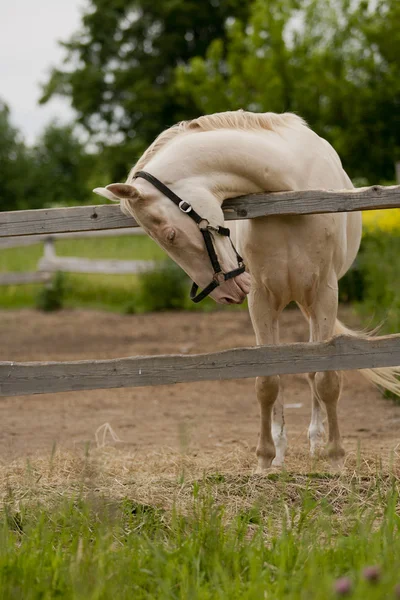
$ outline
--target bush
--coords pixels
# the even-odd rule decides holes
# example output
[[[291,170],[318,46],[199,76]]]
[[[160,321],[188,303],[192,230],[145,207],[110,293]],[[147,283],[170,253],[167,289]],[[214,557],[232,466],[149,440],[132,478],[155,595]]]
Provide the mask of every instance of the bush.
[[[398,251],[400,246],[400,209],[365,211],[363,215],[363,237],[360,250],[353,266],[339,282],[339,297],[341,302],[363,302],[364,312],[373,315],[382,320],[388,317],[388,329],[393,330],[397,326],[394,320],[395,315],[388,314],[397,310],[396,297],[399,298],[399,287],[396,283],[400,266],[397,262]]]
[[[360,256],[360,269],[363,275],[364,285],[363,303],[358,307],[361,314],[372,316],[378,322],[384,322],[382,332],[392,333],[400,331],[400,263],[399,259],[400,253],[400,236],[399,232],[388,233],[381,231],[366,234],[363,240],[363,250]]]
[[[37,297],[36,302],[36,307],[40,310],[48,312],[62,309],[66,290],[65,281],[65,274],[57,271],[50,285],[45,285]]]
[[[360,302],[363,300],[365,292],[365,278],[363,269],[360,263],[360,255],[362,251],[360,249],[360,254],[351,268],[339,281],[339,301],[343,303]]]
[[[187,308],[187,300],[190,284],[189,279],[182,269],[171,261],[167,260],[161,263],[156,269],[150,272],[141,274],[139,278],[138,292],[131,302],[126,307],[126,312],[129,314],[140,312],[153,312],[167,310],[175,310]]]

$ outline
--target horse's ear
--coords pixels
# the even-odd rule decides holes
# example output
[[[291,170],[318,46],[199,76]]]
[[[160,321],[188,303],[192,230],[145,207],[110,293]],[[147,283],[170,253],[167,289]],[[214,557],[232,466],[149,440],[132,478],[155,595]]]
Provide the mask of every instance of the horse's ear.
[[[113,194],[112,192],[105,188],[99,187],[94,189],[93,188],[93,192],[110,200],[115,202],[119,202],[120,199]]]
[[[115,183],[107,186],[105,189],[118,199],[123,199],[136,200],[141,198],[141,194],[137,188],[133,186],[128,184]]]

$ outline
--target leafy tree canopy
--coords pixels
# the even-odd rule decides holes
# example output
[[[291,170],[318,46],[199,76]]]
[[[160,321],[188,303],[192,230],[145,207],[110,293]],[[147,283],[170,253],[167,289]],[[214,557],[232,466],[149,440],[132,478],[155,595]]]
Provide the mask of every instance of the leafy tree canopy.
[[[64,69],[55,69],[44,89],[43,103],[56,94],[69,97],[78,114],[78,120],[93,135],[93,139],[117,146],[121,141],[130,153],[129,165],[133,162],[132,155],[141,152],[161,130],[184,118],[195,116],[196,110],[192,102],[177,96],[172,85],[175,66],[185,64],[192,56],[204,56],[211,42],[216,38],[223,39],[225,35],[225,23],[230,16],[237,16],[246,21],[248,12],[247,3],[239,0],[112,0],[92,0],[82,19],[82,29],[64,44],[67,54]],[[107,162],[114,164],[114,176],[126,174],[127,165],[125,160],[116,159],[115,154],[110,151]]]
[[[123,178],[134,160],[159,132],[177,121],[210,112],[241,108],[257,111],[294,111],[306,118],[310,126],[333,143],[352,177],[363,177],[372,183],[394,179],[393,163],[400,158],[400,2],[393,0],[254,0],[247,2],[234,0],[92,0],[82,20],[81,30],[65,43],[66,59],[63,67],[54,70],[44,90],[43,102],[56,94],[68,97],[77,112],[79,122],[92,134],[92,140],[105,145],[98,158],[114,180]]]
[[[90,181],[96,158],[86,152],[83,144],[75,134],[73,126],[62,126],[55,123],[49,125],[34,147],[27,147],[18,130],[10,123],[10,115],[8,107],[0,101],[0,210],[9,210],[28,209],[82,203],[92,201]]]
[[[25,207],[29,205],[29,199],[32,195],[32,163],[30,159],[29,154],[18,131],[10,122],[10,114],[8,106],[4,103],[0,101],[0,206],[0,210],[13,210]]]
[[[293,111],[304,117],[313,129],[331,141],[341,155],[345,167],[353,177],[362,177],[372,182],[394,179],[394,161],[400,158],[400,75],[400,3],[396,0],[379,0],[372,11],[367,2],[355,4],[347,0],[310,0],[306,1],[276,0],[269,2],[255,0],[252,5],[249,22],[235,21],[229,25],[227,38],[213,40],[204,58],[196,57],[177,68],[177,89],[197,106],[199,112],[212,112],[242,107],[254,111]]]
[[[52,122],[45,130],[35,147],[31,150],[31,154],[34,170],[35,189],[37,187],[44,200],[45,206],[50,206],[87,203],[91,199],[91,191],[88,186],[92,170],[94,167],[95,157],[87,153],[83,144],[75,133],[73,125],[60,125]]]

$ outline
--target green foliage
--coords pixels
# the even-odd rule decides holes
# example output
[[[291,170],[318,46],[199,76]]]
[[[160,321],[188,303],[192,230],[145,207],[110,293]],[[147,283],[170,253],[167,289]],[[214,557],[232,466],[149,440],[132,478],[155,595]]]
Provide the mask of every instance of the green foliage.
[[[333,600],[335,578],[348,576],[352,589],[350,597],[355,600],[394,598],[400,557],[399,520],[396,513],[398,499],[394,481],[392,490],[382,490],[378,482],[365,484],[353,482],[355,489],[347,507],[338,509],[336,496],[319,482],[324,493],[318,493],[318,475],[309,490],[289,495],[285,490],[284,476],[275,481],[279,492],[265,500],[261,495],[259,502],[227,517],[227,507],[213,500],[213,488],[203,482],[195,482],[192,503],[182,515],[177,508],[169,512],[128,499],[120,500],[92,496],[91,501],[78,498],[55,503],[49,508],[21,501],[15,506],[8,502],[0,518],[0,583],[2,600],[52,598],[86,600],[111,598],[221,600],[228,598],[254,600],[262,598],[305,600]],[[379,565],[377,579],[369,580],[363,570],[370,565]],[[233,496],[240,483],[238,479],[230,481]]]
[[[62,126],[52,122],[46,129],[31,152],[35,176],[33,181],[36,192],[42,199],[43,206],[64,206],[72,204],[83,204],[93,200],[93,196],[88,186],[88,181],[94,166],[95,158],[85,151],[83,142],[79,140],[72,125]]]
[[[187,304],[187,298],[189,287],[189,279],[182,269],[170,260],[165,260],[155,270],[139,275],[138,289],[132,300],[126,306],[126,313],[147,312],[153,312],[167,310],[176,310],[185,308]]]
[[[400,263],[398,259],[400,252],[400,236],[398,231],[387,232],[378,228],[368,230],[363,236],[360,250],[355,263],[345,276],[339,281],[339,293],[341,302],[354,302],[358,312],[365,322],[368,328],[372,328],[376,326],[381,326],[380,333],[398,333],[400,329]]]
[[[113,180],[123,180],[131,166],[159,132],[182,119],[192,118],[204,113],[242,108],[254,111],[293,111],[304,117],[315,131],[329,140],[338,151],[351,177],[364,177],[370,184],[394,179],[394,162],[400,159],[400,37],[399,33],[400,5],[397,0],[282,0],[241,2],[237,0],[127,0],[90,0],[85,9],[80,28],[69,41],[63,42],[66,55],[62,66],[54,69],[43,91],[43,103],[56,95],[68,97],[98,154],[89,155],[71,127],[50,126],[34,149],[27,149],[10,123],[7,109],[0,105],[0,208],[6,209],[86,202],[91,198],[90,189]]]
[[[8,107],[0,101],[0,210],[14,210],[26,207],[27,198],[32,197],[33,191],[33,166],[27,149],[24,144],[18,131],[10,122],[10,112]],[[32,208],[36,207],[37,203],[33,201]]]
[[[394,0],[379,0],[377,7],[375,2],[350,3],[346,0],[312,0],[308,1],[276,0],[269,2],[254,0],[251,5],[251,14],[248,22],[238,19],[227,24],[227,37],[213,41],[204,57],[196,57],[176,69],[176,91],[193,102],[200,112],[210,112],[241,108],[257,111],[293,111],[303,116],[314,130],[328,139],[338,151],[346,169],[352,177],[366,177],[371,184],[394,178],[394,161],[400,159],[400,119],[398,107],[400,94],[400,38],[397,25],[400,18],[400,4]]]
[[[174,263],[168,262],[165,268],[153,274],[143,275],[143,280],[137,275],[68,274],[68,284],[64,288],[63,308],[81,308],[107,310],[130,313],[181,308],[205,311],[218,309],[227,310],[242,310],[246,305],[238,306],[219,307],[213,300],[208,298],[199,305],[193,304],[189,298],[190,282],[184,273]],[[74,256],[97,259],[146,260],[161,261],[165,260],[165,252],[147,236],[117,236],[100,239],[58,239],[55,244],[57,256]],[[15,271],[35,271],[43,252],[42,243],[27,248],[23,247],[0,250],[0,272]],[[0,308],[14,308],[33,307],[37,305],[37,297],[42,289],[43,283],[42,284],[20,285],[0,286]]]
[[[93,200],[90,185],[96,158],[86,152],[83,142],[79,140],[72,125],[63,126],[53,123],[48,126],[34,147],[26,146],[17,129],[11,125],[8,106],[0,102],[0,210],[30,209],[72,204],[82,204]],[[98,186],[100,179],[96,178]]]
[[[37,297],[36,306],[39,310],[49,312],[61,309],[63,306],[65,295],[65,274],[57,272],[49,285],[44,285]]]
[[[106,0],[91,0],[86,7],[80,30],[67,42],[63,44],[68,54],[62,68],[54,69],[44,89],[42,101],[46,101],[55,95],[68,96],[78,113],[79,122],[93,135],[93,140],[111,146],[105,152],[112,179],[117,180],[125,177],[135,159],[161,130],[184,118],[196,116],[192,103],[176,96],[173,86],[174,69],[177,64],[186,63],[192,56],[203,56],[213,39],[224,37],[224,24],[229,16],[247,17],[248,11],[247,4],[236,0],[205,0],[201,2],[194,0]]]
[[[400,331],[400,263],[398,259],[400,251],[400,237],[397,232],[389,233],[378,231],[369,233],[363,238],[362,249],[359,259],[360,268],[363,274],[364,288],[363,302],[359,307],[360,314],[372,316],[375,323],[383,325],[382,332],[391,333],[396,333]]]
[[[68,285],[65,289],[64,308],[83,308],[107,310],[122,312],[127,303],[135,295],[138,285],[137,275],[68,274]],[[165,256],[162,250],[147,236],[118,236],[101,239],[73,239],[57,240],[55,244],[56,253],[60,256],[73,256],[97,259],[104,258],[126,260],[160,260]],[[19,247],[0,250],[0,272],[15,271],[35,271],[39,260],[43,254],[43,244],[39,244],[29,247]],[[0,286],[0,308],[13,308],[34,307],[37,301],[37,297],[42,288],[43,284],[28,285]]]
[[[356,303],[363,301],[365,293],[365,275],[363,267],[360,266],[359,256],[348,272],[340,279],[339,286],[339,301],[345,303],[355,302]]]

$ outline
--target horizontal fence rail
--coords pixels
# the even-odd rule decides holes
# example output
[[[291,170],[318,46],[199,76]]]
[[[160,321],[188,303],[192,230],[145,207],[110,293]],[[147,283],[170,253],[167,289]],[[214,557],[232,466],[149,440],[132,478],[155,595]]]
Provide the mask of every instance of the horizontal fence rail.
[[[312,190],[254,194],[226,200],[223,205],[225,220],[236,220],[275,215],[299,215],[343,212],[400,207],[400,186],[374,186],[341,191],[331,190]],[[0,213],[0,237],[21,236],[39,234],[51,234],[69,232],[125,228],[138,226],[134,219],[123,214],[118,205],[97,205],[66,208],[42,209],[6,212]]]
[[[157,266],[157,262],[149,260],[130,260],[108,259],[93,259],[73,257],[63,257],[55,256],[51,258],[45,257],[40,260],[38,266],[39,271],[43,272],[52,273],[60,271],[66,273],[81,273],[92,274],[115,275],[134,275],[153,271]]]
[[[329,341],[320,343],[300,343],[232,349],[214,353],[194,355],[166,355],[137,357],[103,360],[90,360],[70,362],[32,362],[28,363],[0,362],[0,396],[11,396],[98,389],[149,386],[210,380],[222,380],[281,374],[289,374],[336,370],[349,370],[400,365],[400,334],[366,340],[347,336],[339,336]]]
[[[157,267],[156,261],[148,260],[130,260],[108,259],[93,259],[73,257],[61,257],[56,255],[53,238],[48,236],[44,244],[44,256],[40,260],[38,264],[39,271],[44,272],[55,272],[60,271],[74,273],[109,274],[116,275],[137,274],[152,271]]]
[[[87,231],[50,234],[52,239],[55,241],[66,239],[79,239],[98,238],[115,237],[137,235],[145,235],[144,229],[137,227],[129,227],[124,229],[102,230]],[[36,235],[31,235],[12,237],[0,237],[0,250],[4,249],[29,246],[44,242],[46,242],[49,238],[49,234],[38,234]]]
[[[6,272],[4,273],[0,273],[0,285],[24,285],[28,284],[49,283],[52,278],[51,274],[46,272]]]

